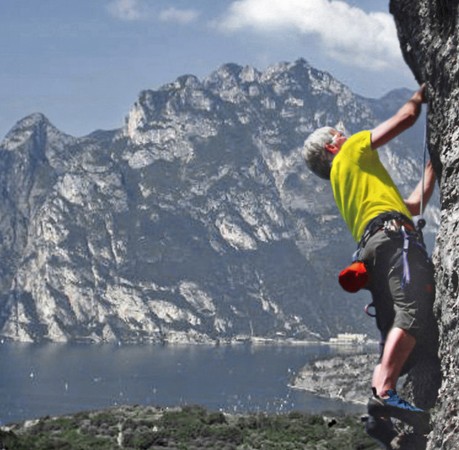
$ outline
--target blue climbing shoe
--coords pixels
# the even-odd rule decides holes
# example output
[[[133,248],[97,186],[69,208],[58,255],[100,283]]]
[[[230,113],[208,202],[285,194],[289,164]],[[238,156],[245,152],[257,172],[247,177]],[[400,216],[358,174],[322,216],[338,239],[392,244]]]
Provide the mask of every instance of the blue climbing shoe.
[[[394,390],[388,390],[387,392],[388,398],[382,398],[375,394],[377,393],[373,389],[373,397],[370,398],[367,405],[369,415],[376,417],[392,417],[402,421],[413,427],[414,432],[422,434],[426,434],[430,432],[430,414],[423,410],[412,405],[398,396],[397,392]]]

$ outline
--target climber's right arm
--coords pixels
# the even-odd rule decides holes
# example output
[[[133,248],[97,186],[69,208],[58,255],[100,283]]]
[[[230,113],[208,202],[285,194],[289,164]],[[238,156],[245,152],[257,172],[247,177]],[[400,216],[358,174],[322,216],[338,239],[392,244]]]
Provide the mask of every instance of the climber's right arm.
[[[425,85],[422,85],[408,101],[390,118],[376,127],[371,133],[371,139],[372,149],[377,149],[388,142],[413,125],[416,121],[421,111],[422,103],[425,103]]]

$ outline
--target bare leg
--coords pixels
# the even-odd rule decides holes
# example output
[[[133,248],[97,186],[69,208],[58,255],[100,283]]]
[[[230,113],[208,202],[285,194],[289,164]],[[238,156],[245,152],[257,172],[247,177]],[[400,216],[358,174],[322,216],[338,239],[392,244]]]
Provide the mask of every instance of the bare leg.
[[[414,347],[416,342],[415,338],[406,331],[400,328],[392,328],[387,337],[381,362],[375,369],[373,376],[373,385],[376,389],[378,395],[383,397],[387,395],[387,390],[391,389],[395,390],[397,381],[401,371],[405,363]]]
[[[379,378],[379,373],[381,366],[381,364],[378,364],[374,369],[372,381],[372,386],[375,387],[377,386]]]
[[[415,431],[421,434],[427,434],[430,430],[430,414],[411,405],[396,395],[390,396],[390,400],[384,400],[389,397],[387,390],[395,390],[398,378],[403,367],[415,345],[416,341],[414,337],[404,330],[399,328],[392,328],[387,337],[381,362],[375,369],[373,377],[373,385],[377,393],[377,397],[370,397],[367,407],[369,415],[371,420],[366,428],[367,432],[370,436],[380,436],[381,442],[386,442],[393,437],[394,431],[390,427],[390,417],[396,418],[412,426]],[[381,418],[387,418],[387,422],[380,421]]]

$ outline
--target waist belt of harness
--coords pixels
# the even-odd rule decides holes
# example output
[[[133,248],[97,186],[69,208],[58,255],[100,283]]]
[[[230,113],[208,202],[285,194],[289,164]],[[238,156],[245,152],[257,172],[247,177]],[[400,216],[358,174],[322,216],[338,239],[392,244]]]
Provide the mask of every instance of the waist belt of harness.
[[[367,241],[376,233],[381,230],[385,229],[386,224],[393,221],[394,224],[400,228],[403,226],[408,232],[417,232],[414,223],[407,217],[401,213],[396,211],[391,211],[389,212],[383,213],[370,220],[365,229],[360,240],[358,247],[364,247]]]

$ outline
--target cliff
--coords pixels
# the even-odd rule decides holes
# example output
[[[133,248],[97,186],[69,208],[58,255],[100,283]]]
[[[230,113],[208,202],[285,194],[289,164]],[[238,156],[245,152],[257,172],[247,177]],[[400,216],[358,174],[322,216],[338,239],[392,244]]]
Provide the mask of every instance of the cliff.
[[[458,201],[459,171],[459,111],[457,106],[459,97],[458,56],[458,2],[454,0],[392,0],[389,5],[396,22],[402,49],[405,59],[419,83],[426,83],[428,91],[428,141],[430,154],[439,180],[441,200],[441,221],[436,243],[434,258],[436,269],[436,283],[437,287],[435,311],[439,327],[439,353],[441,361],[442,381],[435,409],[434,426],[428,445],[429,449],[453,450],[459,448],[459,418],[458,414],[459,402],[457,394],[459,387],[458,369],[459,363],[458,293],[459,285],[459,205]]]

